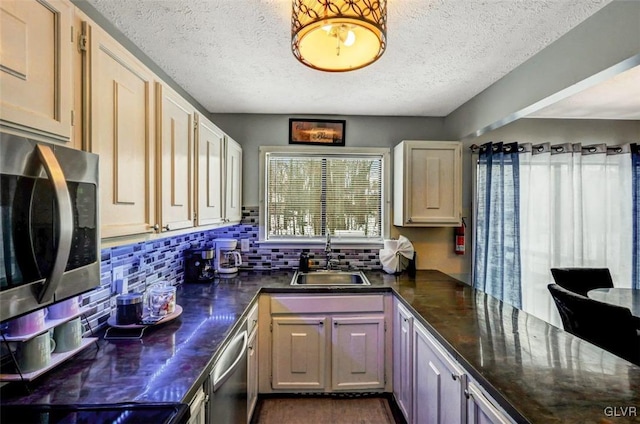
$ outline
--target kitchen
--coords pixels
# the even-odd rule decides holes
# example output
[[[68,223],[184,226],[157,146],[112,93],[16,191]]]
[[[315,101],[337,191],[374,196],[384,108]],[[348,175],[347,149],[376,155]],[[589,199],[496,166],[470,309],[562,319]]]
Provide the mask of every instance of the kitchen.
[[[392,147],[403,139],[456,140],[478,131],[483,132],[505,119],[513,120],[519,111],[611,66],[638,55],[637,28],[618,23],[634,20],[634,13],[615,12],[596,16],[586,24],[611,28],[611,18],[618,28],[629,30],[628,34],[610,34],[606,31],[583,29],[574,36],[582,39],[585,50],[604,42],[608,48],[599,50],[600,63],[592,63],[583,56],[581,61],[574,58],[567,66],[574,67],[575,75],[561,77],[545,67],[548,78],[539,77],[531,79],[531,75],[541,75],[539,63],[527,62],[507,79],[499,81],[468,104],[445,118],[352,116],[348,114],[328,117],[347,118],[347,145],[355,147]],[[157,221],[161,227],[170,226],[171,237],[148,236],[149,242],[129,244],[111,239],[103,243],[101,271],[102,288],[91,295],[88,303],[96,305],[90,321],[94,328],[105,322],[110,314],[110,288],[112,279],[122,273],[133,292],[161,276],[177,283],[181,277],[181,252],[193,243],[203,243],[215,238],[225,237],[257,239],[259,193],[257,181],[258,145],[286,145],[287,119],[293,115],[215,113],[207,117],[242,145],[242,205],[245,209],[241,228],[228,227],[225,219],[234,224],[240,220],[238,211],[229,211],[227,216],[214,217],[221,226],[212,233],[178,229],[184,221],[194,221],[170,217]],[[464,139],[464,147],[494,137],[540,139],[563,133],[569,138],[605,139],[611,141],[637,139],[638,121],[617,121],[613,122],[556,120],[520,120],[477,138]],[[467,282],[471,267],[470,255],[456,256],[453,251],[452,228],[402,229],[391,227],[391,236],[405,235],[413,241],[417,249],[418,270],[437,269]],[[297,263],[298,252],[278,252],[260,248],[255,259],[246,258],[257,270],[275,267],[291,269],[290,262]],[[470,154],[465,147],[463,151],[463,214],[469,217],[471,208]],[[553,58],[567,54],[567,44],[570,50],[577,48],[570,36],[562,46],[562,40],[545,50],[545,54]],[[147,173],[125,180],[131,182],[157,179],[158,163],[149,163],[139,167]],[[116,212],[101,213],[116,222],[103,228],[102,234],[116,234],[122,227]],[[162,192],[145,192],[151,209],[163,210],[158,197]],[[503,98],[494,110],[483,106],[501,93]],[[515,91],[523,97],[513,96],[513,87],[518,78],[529,82]],[[75,125],[73,131],[100,131],[97,127],[85,128]],[[94,43],[100,28],[91,28]],[[148,208],[142,212],[155,217],[154,211]],[[164,94],[151,89],[150,94],[159,97]],[[216,304],[216,311],[225,311],[225,306]],[[93,111],[99,116],[100,104],[96,104]],[[82,62],[82,55],[74,55],[73,60]],[[158,131],[150,124],[149,136]],[[157,223],[149,218],[146,222],[152,227]],[[366,262],[369,256],[363,253],[361,261]],[[73,137],[74,142],[90,137]],[[234,322],[234,312],[230,312],[229,320]],[[96,18],[101,27],[108,28],[103,22]],[[369,267],[380,266],[374,262]],[[105,189],[104,178],[101,189]],[[111,46],[111,53],[117,49]]]

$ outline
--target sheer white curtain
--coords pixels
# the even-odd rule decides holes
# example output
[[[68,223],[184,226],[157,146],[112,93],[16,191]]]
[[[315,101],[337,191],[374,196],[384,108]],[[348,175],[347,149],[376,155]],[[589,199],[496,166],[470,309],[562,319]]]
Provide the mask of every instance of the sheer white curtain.
[[[542,145],[537,146],[524,145],[526,151],[520,155],[520,204],[522,287],[523,309],[528,312],[557,326],[562,327],[560,319],[547,287],[553,280],[549,269],[555,267],[609,267],[615,287],[632,287],[632,210],[631,161],[628,146],[607,149],[606,145],[584,147],[579,144],[566,144],[558,146]]]

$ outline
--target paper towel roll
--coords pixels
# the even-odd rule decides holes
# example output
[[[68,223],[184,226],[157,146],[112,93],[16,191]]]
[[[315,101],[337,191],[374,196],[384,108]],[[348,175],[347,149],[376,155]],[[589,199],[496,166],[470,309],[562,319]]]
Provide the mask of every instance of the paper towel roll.
[[[384,240],[384,248],[380,250],[379,255],[382,266],[384,271],[390,274],[400,273],[404,269],[404,265],[401,260],[400,255],[408,259],[412,259],[414,255],[414,248],[409,239],[401,235],[398,240]]]

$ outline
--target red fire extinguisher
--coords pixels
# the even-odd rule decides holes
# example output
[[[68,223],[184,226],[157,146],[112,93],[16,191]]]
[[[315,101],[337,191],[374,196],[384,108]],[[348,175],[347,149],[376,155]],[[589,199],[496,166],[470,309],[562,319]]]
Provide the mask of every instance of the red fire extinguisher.
[[[458,255],[464,255],[465,251],[465,230],[466,224],[463,217],[462,219],[462,225],[455,228],[455,253]]]

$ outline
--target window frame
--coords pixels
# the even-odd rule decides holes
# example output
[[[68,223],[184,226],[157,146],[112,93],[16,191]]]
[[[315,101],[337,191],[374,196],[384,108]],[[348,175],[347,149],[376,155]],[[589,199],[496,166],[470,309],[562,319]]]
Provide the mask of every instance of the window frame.
[[[380,157],[382,161],[381,208],[382,217],[381,222],[381,233],[380,237],[368,239],[358,238],[352,238],[335,235],[330,236],[332,246],[342,248],[382,248],[384,239],[389,239],[390,230],[391,196],[390,186],[391,187],[390,148],[340,148],[305,146],[259,146],[259,232],[258,245],[265,246],[300,248],[324,247],[326,241],[325,236],[319,237],[298,237],[287,239],[268,239],[266,234],[267,170],[267,160],[270,154],[287,155],[287,154],[296,155],[302,154],[341,157],[362,156]]]

